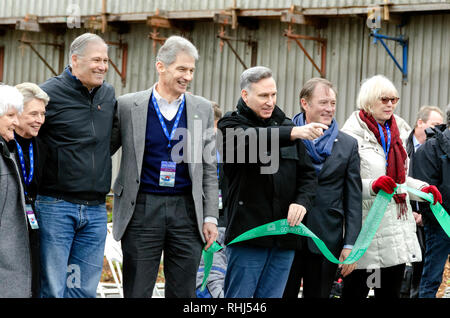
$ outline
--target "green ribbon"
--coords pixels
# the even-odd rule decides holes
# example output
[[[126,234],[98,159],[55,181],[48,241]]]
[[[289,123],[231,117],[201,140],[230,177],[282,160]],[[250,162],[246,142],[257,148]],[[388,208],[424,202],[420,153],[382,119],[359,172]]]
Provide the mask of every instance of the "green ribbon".
[[[399,187],[401,187],[410,193],[415,195],[429,202],[430,204],[430,208],[435,217],[440,225],[448,236],[450,237],[450,216],[447,212],[441,205],[438,201],[434,206],[433,201],[434,203],[433,195],[429,193],[425,193],[419,190],[418,190],[402,185]]]
[[[381,189],[376,196],[350,254],[343,262],[339,261],[331,252],[327,247],[323,241],[304,225],[301,223],[297,226],[289,226],[287,219],[283,219],[262,225],[245,232],[237,237],[228,244],[229,245],[263,236],[293,234],[309,237],[312,239],[322,254],[331,262],[337,264],[351,264],[360,259],[369,247],[385,213],[386,209],[394,194],[388,194]],[[440,204],[433,205],[433,195],[414,189],[404,186],[400,186],[409,192],[429,202],[431,209],[446,233],[450,236],[450,217]],[[215,241],[207,250],[202,251],[204,259],[204,276],[201,288],[202,292],[206,285],[207,281],[212,265],[214,253],[224,248]]]

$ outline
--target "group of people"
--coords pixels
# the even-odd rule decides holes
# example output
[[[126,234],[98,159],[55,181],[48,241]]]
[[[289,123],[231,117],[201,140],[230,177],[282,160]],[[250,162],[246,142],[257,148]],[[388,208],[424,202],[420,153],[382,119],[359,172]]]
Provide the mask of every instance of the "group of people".
[[[209,291],[216,297],[274,297],[297,298],[302,283],[304,298],[328,298],[337,272],[344,277],[343,298],[365,298],[372,286],[377,298],[398,298],[406,263],[419,264],[423,260],[423,273],[418,266],[415,288],[420,297],[435,297],[450,249],[450,240],[422,199],[397,186],[404,185],[428,193],[449,212],[450,206],[449,172],[450,138],[450,106],[446,109],[447,125],[443,125],[443,113],[439,108],[423,109],[413,130],[394,112],[399,100],[398,90],[385,76],[377,75],[364,81],[359,92],[356,110],[340,129],[335,117],[337,89],[327,79],[314,78],[305,83],[299,95],[300,111],[291,121],[277,104],[277,86],[271,70],[262,66],[248,68],[240,76],[241,95],[234,111],[222,115],[219,107],[203,97],[187,92],[199,57],[196,46],[181,36],[170,36],[158,51],[155,66],[159,80],[149,89],[116,98],[114,88],[105,81],[108,64],[108,45],[97,35],[86,33],[76,38],[70,46],[69,64],[62,73],[40,85],[25,83],[16,86],[0,85],[0,297],[95,297],[102,269],[107,227],[105,198],[111,187],[111,155],[122,149],[119,173],[113,185],[113,237],[121,243],[123,254],[123,288],[125,297],[151,297],[163,253],[166,298],[199,296],[197,278],[202,252],[217,241],[225,247],[219,258],[222,284]],[[259,237],[232,244],[233,240],[248,230],[281,219],[287,219],[288,226],[305,225],[320,238],[341,262],[349,256],[379,190],[393,195],[372,243],[357,263],[337,265],[328,261],[310,239],[292,234]],[[404,147],[409,135],[412,146]],[[418,245],[422,233],[426,243]],[[374,277],[374,287],[367,283]]]

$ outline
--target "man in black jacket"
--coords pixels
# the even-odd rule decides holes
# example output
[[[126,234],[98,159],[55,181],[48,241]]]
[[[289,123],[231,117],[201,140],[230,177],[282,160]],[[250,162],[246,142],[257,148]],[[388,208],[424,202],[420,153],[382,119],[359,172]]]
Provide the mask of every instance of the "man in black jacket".
[[[438,107],[425,105],[420,108],[417,115],[414,127],[407,139],[406,144],[406,149],[409,159],[409,165],[408,174],[412,177],[413,168],[415,161],[415,153],[426,140],[426,135],[425,130],[430,127],[443,124],[443,111]],[[404,289],[408,294],[407,298],[417,298],[419,293],[419,286],[423,269],[423,257],[421,262],[413,262],[411,267],[412,273],[410,284],[406,278],[404,281]],[[416,232],[423,256],[425,255],[425,244],[423,224],[418,202],[412,200],[410,201],[416,223]],[[405,272],[405,278],[408,277]]]
[[[301,112],[294,117],[293,121],[296,125],[301,126],[313,122],[318,122],[329,126],[324,135],[312,141],[303,140],[317,173],[318,179],[318,186],[313,207],[305,218],[305,225],[320,238],[337,258],[342,261],[348,257],[360,231],[362,222],[362,187],[360,173],[360,160],[357,141],[352,137],[340,131],[337,123],[334,117],[336,109],[336,92],[331,82],[322,78],[314,78],[306,82],[300,93],[300,104]],[[332,287],[338,265],[330,262],[321,254],[314,242],[310,239],[302,238],[303,243],[301,249],[297,250],[283,297],[297,299],[302,277],[303,279],[303,298],[328,298]],[[341,273],[344,277],[352,272],[356,264],[341,265]]]
[[[436,186],[442,195],[442,206],[447,212],[450,211],[450,105],[446,108],[447,125],[438,125],[433,128],[429,128],[425,131],[430,138],[419,148],[415,154],[416,163],[413,167],[413,177]],[[424,225],[425,239],[426,244],[423,269],[419,290],[419,298],[434,298],[441,284],[444,267],[450,253],[450,239],[440,225],[431,211],[428,203],[420,203],[420,208]]]
[[[239,235],[255,227],[286,218],[290,226],[298,225],[307,211],[311,207],[317,182],[314,169],[299,138],[308,138],[313,139],[321,135],[327,126],[315,123],[302,127],[295,127],[276,104],[277,88],[270,69],[259,66],[248,69],[242,73],[240,81],[241,95],[237,105],[237,110],[221,119],[218,124],[223,136],[224,171],[228,181],[227,218],[228,222],[225,241],[226,245]],[[297,243],[297,236],[290,234],[285,235],[260,237],[227,246],[228,265],[225,280],[225,297],[256,297],[281,297],[284,289],[294,255],[294,249]]]
[[[115,92],[112,86],[103,81],[108,68],[108,55],[106,43],[97,35],[86,33],[73,40],[70,49],[70,65],[58,76],[51,78],[40,86],[49,95],[50,101],[47,107],[46,120],[39,133],[38,142],[44,145],[47,152],[37,198],[35,203],[41,238],[41,297],[95,297],[102,269],[107,220],[105,198],[111,187],[111,174],[110,143],[115,103]]]

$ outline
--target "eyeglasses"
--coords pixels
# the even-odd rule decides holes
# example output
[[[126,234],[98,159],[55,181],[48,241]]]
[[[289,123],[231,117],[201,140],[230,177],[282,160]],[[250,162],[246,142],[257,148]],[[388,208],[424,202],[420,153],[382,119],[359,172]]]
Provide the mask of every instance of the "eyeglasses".
[[[399,98],[397,97],[389,97],[383,96],[379,98],[381,99],[379,100],[381,100],[383,104],[388,104],[388,103],[390,100],[393,105],[396,104],[399,100]]]

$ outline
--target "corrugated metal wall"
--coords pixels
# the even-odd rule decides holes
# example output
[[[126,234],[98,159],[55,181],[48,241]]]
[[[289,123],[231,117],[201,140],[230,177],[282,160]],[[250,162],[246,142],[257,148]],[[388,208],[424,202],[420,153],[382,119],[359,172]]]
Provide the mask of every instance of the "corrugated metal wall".
[[[327,56],[327,76],[338,88],[337,120],[341,126],[355,108],[355,102],[361,80],[379,73],[384,74],[393,81],[400,93],[401,98],[397,113],[412,125],[417,111],[421,105],[428,104],[436,105],[442,108],[450,102],[450,14],[419,14],[411,16],[407,25],[401,28],[391,25],[384,25],[379,33],[395,36],[401,33],[409,38],[408,81],[403,85],[401,73],[380,44],[373,44],[363,18],[329,18],[327,27],[319,31],[311,26],[294,26],[296,34],[325,37],[328,41]],[[278,103],[290,117],[299,111],[298,94],[303,84],[312,77],[319,75],[294,41],[288,50],[287,38],[282,35],[288,24],[274,20],[261,20],[259,29],[251,31],[241,26],[236,30],[227,29],[227,36],[242,38],[250,37],[258,42],[257,64],[273,68],[279,90]],[[217,34],[220,27],[210,22],[195,22],[195,27],[190,37],[199,50],[200,56],[194,80],[190,89],[194,93],[204,96],[219,103],[224,111],[233,110],[239,95],[239,76],[244,69],[226,44],[221,53]],[[128,69],[126,87],[122,86],[120,78],[111,66],[106,80],[115,86],[117,95],[147,89],[157,80],[154,64],[155,53],[148,35],[151,30],[145,24],[131,24],[130,32],[122,35],[122,40],[128,44]],[[13,85],[26,81],[41,83],[53,75],[28,47],[21,48],[19,41],[24,32],[10,30],[0,37],[0,46],[5,46],[4,82]],[[26,37],[30,40],[65,43],[65,56],[71,41],[86,30],[76,29],[59,36],[52,34],[27,32]],[[57,70],[59,54],[53,47],[35,45],[39,52]],[[251,52],[250,47],[242,42],[231,42],[246,64],[250,66]],[[311,41],[301,41],[318,63],[320,59],[319,46]],[[121,68],[120,51],[112,45],[109,53],[114,62]],[[401,46],[390,41],[388,46],[401,61]],[[119,34],[111,32],[103,36],[108,41],[119,41]],[[118,155],[114,160],[114,177],[118,168]],[[161,37],[170,35],[168,30],[161,29]],[[137,11],[140,1],[135,1]],[[69,61],[66,55],[65,64]]]
[[[394,63],[380,44],[373,44],[364,20],[360,18],[341,18],[329,19],[327,28],[319,31],[309,26],[296,26],[294,30],[298,34],[324,37],[328,40],[327,59],[327,76],[338,88],[338,119],[341,123],[354,108],[358,88],[361,80],[377,73],[381,73],[393,80],[401,95],[399,114],[407,120],[412,121],[418,108],[424,104],[433,104],[443,107],[449,103],[450,63],[450,20],[448,14],[414,15],[402,30],[395,26],[384,25],[380,32],[395,37],[400,31],[409,38],[408,83],[402,84],[401,72],[395,67]],[[227,29],[227,35],[238,38],[245,38],[249,36],[258,41],[257,63],[272,68],[277,80],[279,92],[278,102],[289,116],[295,114],[298,109],[297,95],[304,82],[310,78],[319,75],[293,40],[288,50],[287,38],[282,35],[288,24],[272,20],[261,20],[259,30],[250,31],[242,27],[235,30]],[[216,101],[227,111],[233,108],[239,94],[238,79],[243,67],[226,44],[220,52],[219,40],[216,36],[220,27],[210,22],[197,22],[191,36],[194,43],[198,48],[201,56],[191,90],[195,93]],[[148,39],[149,28],[142,24],[132,24],[129,33],[122,35],[122,40],[128,44],[128,68],[126,85],[124,88],[118,75],[111,66],[106,79],[116,87],[117,95],[146,89],[156,81],[152,41]],[[19,31],[7,31],[5,35],[0,37],[0,45],[5,46],[5,60],[4,83],[15,84],[25,81],[42,82],[53,75],[30,49],[19,42],[24,32]],[[65,43],[65,55],[67,55],[70,42],[85,29],[67,30],[65,36],[57,36],[52,34],[27,32],[26,37],[30,40]],[[58,66],[59,52],[52,47],[39,45],[34,45],[55,70]],[[247,65],[250,65],[251,53],[250,47],[242,42],[231,42]],[[319,46],[312,41],[301,41],[318,63],[320,62]],[[110,47],[110,57],[121,68],[121,52],[114,46]],[[400,62],[402,57],[401,46],[393,42],[388,42],[389,47]],[[104,34],[105,40],[117,42],[120,35],[113,33]],[[169,36],[169,31],[161,29],[161,36]],[[65,64],[69,59],[65,56]]]
[[[60,0],[56,1],[50,0],[2,0],[0,3],[0,17],[22,17],[28,14],[33,14],[41,16],[61,16],[69,14],[73,8],[71,5],[75,4],[79,6],[81,15],[88,15],[99,14],[102,9],[102,0]],[[175,10],[220,10],[230,8],[233,4],[233,0],[126,0],[107,0],[107,11],[112,14],[123,13],[146,12],[153,12],[157,9],[170,11]],[[364,7],[382,4],[384,0],[237,0],[236,4],[238,8],[245,9],[267,9],[288,8],[292,5],[300,6],[304,8],[338,8],[356,6]],[[449,3],[449,0],[389,0],[391,4],[401,5],[406,4],[426,4]]]

